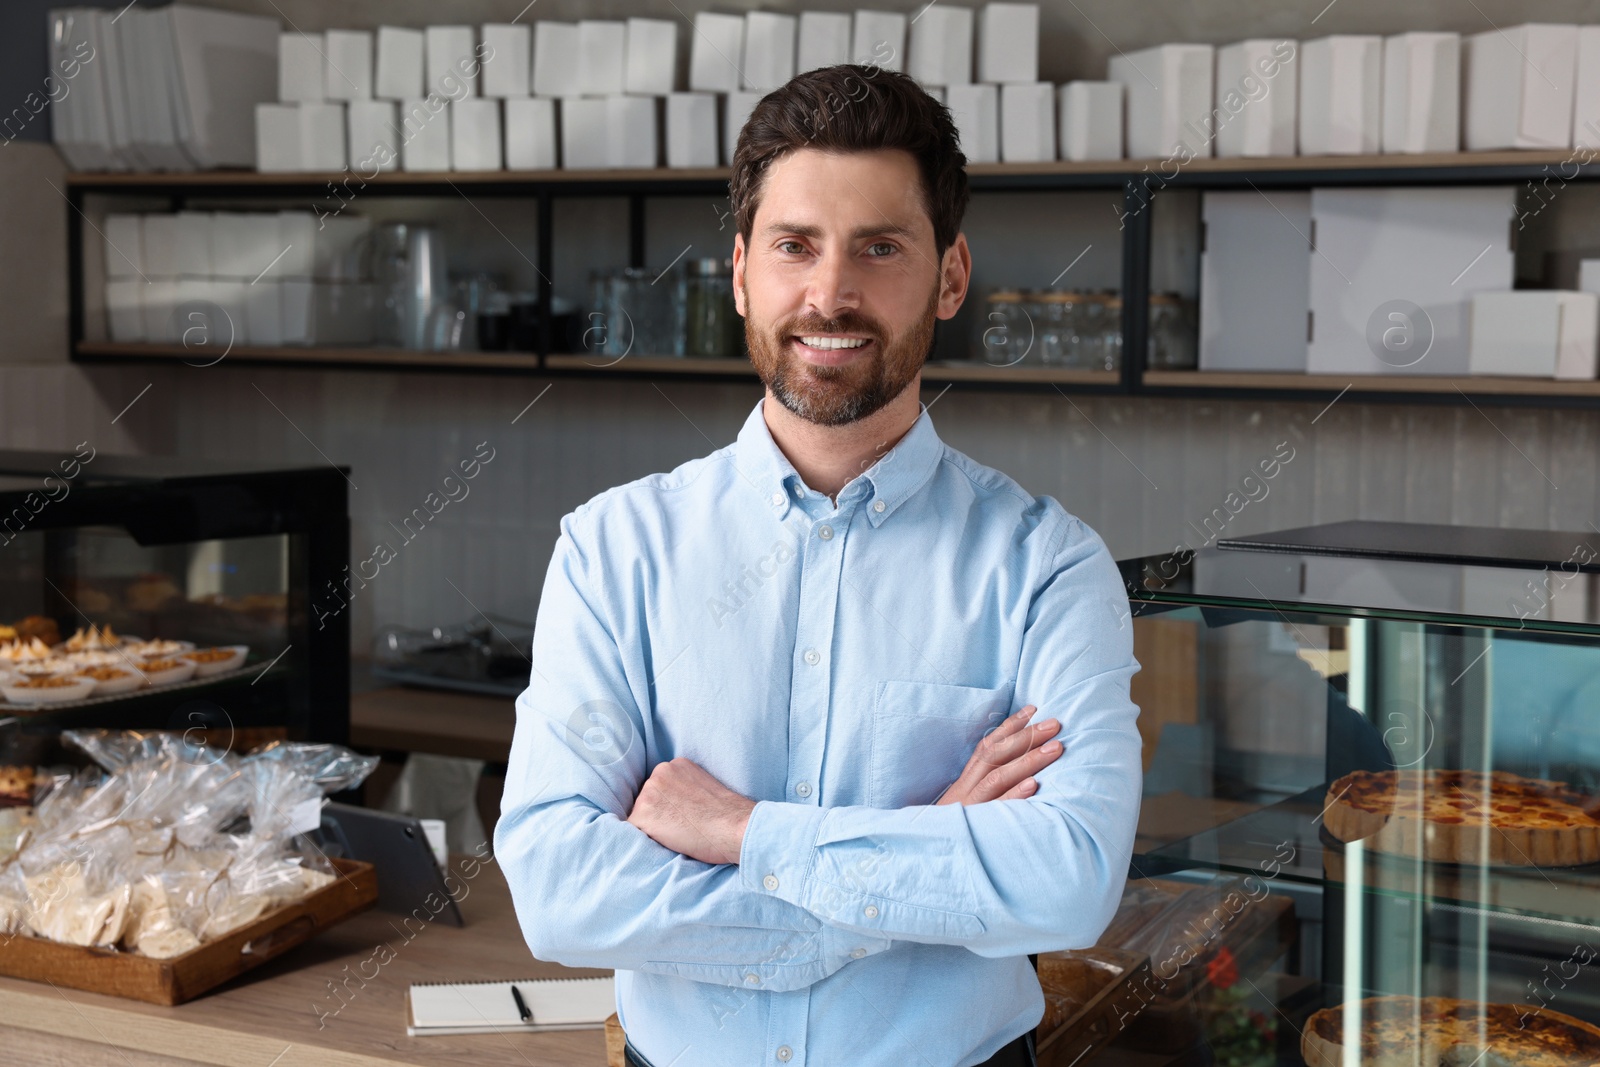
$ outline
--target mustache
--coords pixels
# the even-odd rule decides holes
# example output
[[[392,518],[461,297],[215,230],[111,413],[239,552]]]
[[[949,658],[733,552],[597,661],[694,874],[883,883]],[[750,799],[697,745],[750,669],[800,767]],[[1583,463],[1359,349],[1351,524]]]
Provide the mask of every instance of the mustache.
[[[834,333],[862,333],[881,340],[885,335],[879,324],[863,316],[852,313],[831,318],[810,316],[793,319],[783,325],[780,336]]]

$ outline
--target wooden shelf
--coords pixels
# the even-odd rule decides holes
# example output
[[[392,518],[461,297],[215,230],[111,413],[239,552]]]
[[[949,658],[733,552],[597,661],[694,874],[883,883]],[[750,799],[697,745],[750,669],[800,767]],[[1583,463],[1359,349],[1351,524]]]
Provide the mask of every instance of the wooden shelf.
[[[1565,166],[1592,175],[1600,173],[1600,166],[1579,158],[1577,151],[1568,149],[1405,154],[1294,156],[1250,158],[1197,158],[1185,163],[1159,158],[1071,162],[969,164],[966,170],[974,187],[980,188],[1012,178],[1095,178],[1148,176],[1157,180],[1171,180],[1174,174],[1197,178],[1264,173],[1326,173],[1334,176],[1360,171],[1391,171],[1399,175],[1417,171],[1519,168],[1532,174],[1547,166]],[[387,187],[455,185],[464,186],[523,184],[530,186],[575,185],[702,184],[729,180],[728,167],[694,168],[568,169],[422,172],[388,171],[369,177],[350,171],[274,173],[239,170],[121,173],[77,172],[66,175],[69,187],[110,190],[158,185],[174,188],[210,187],[315,186],[354,180]]]
[[[1491,376],[1461,377],[1406,375],[1345,376],[1321,374],[1174,371],[1146,371],[1143,376],[1143,386],[1150,389],[1236,392],[1254,390],[1287,391],[1336,394],[1347,389],[1352,393],[1429,394],[1502,397],[1507,396],[1550,398],[1600,398],[1600,381],[1558,381],[1553,379]]]
[[[628,374],[656,374],[680,376],[731,375],[754,379],[756,375],[753,366],[745,358],[701,358],[639,355],[612,357],[594,354],[552,354],[546,358],[546,365],[549,370],[573,371],[603,374],[610,372]]]
[[[377,369],[461,370],[496,371],[504,373],[538,373],[538,359],[533,353],[453,352],[427,352],[404,349],[360,347],[268,347],[232,346],[220,360],[215,352],[178,345],[81,341],[74,349],[78,360],[107,362],[126,361],[185,363],[198,368],[233,363],[361,367]]]

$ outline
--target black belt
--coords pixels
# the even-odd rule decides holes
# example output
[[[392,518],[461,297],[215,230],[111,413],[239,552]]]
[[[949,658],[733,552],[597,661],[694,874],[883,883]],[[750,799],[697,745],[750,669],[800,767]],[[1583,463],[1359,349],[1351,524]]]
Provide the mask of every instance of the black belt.
[[[1034,1049],[1034,1033],[1029,1031],[1001,1048],[992,1056],[977,1067],[1037,1067]],[[649,1061],[636,1051],[631,1043],[625,1042],[624,1055],[626,1067],[652,1067]]]

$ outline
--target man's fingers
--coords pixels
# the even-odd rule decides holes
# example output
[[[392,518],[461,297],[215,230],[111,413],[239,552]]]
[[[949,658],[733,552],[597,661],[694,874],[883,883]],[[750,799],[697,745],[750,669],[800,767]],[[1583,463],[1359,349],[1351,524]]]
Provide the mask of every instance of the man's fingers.
[[[1031,776],[1053,763],[1062,753],[1063,747],[1059,741],[1052,741],[1033,749],[985,774],[974,790],[970,802],[979,803],[1008,796],[1011,791]]]
[[[1011,762],[1031,750],[1036,749],[1060,731],[1060,721],[1055,719],[1045,719],[1039,723],[1028,726],[1023,726],[1004,734],[997,731],[989,736],[980,748],[985,763],[991,766],[998,766]]]
[[[1037,781],[1030,777],[1018,783],[997,799],[1003,800],[1012,799],[1026,799],[1037,791]]]

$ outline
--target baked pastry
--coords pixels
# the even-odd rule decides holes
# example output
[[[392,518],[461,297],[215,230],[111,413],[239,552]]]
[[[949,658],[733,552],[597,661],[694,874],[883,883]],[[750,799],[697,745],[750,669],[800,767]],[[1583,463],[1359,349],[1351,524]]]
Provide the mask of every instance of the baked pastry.
[[[1328,789],[1324,819],[1328,832],[1342,842],[1362,841],[1370,849],[1444,862],[1517,866],[1576,865],[1600,862],[1600,800],[1556,781],[1528,778],[1504,771],[1402,770],[1398,771],[1354,771],[1334,781]]]
[[[52,649],[38,637],[21,637],[0,646],[0,660],[17,663],[46,660],[52,657]]]
[[[1479,1067],[1565,1067],[1591,1064],[1600,1058],[1600,1028],[1559,1012],[1530,1005],[1467,1001],[1441,997],[1401,996],[1372,997],[1360,1001],[1361,1047],[1351,1061],[1372,1067],[1467,1067],[1482,1061]],[[1302,1031],[1301,1053],[1309,1067],[1344,1067],[1343,1027],[1346,1004],[1314,1012]]]
[[[158,612],[170,602],[182,598],[182,592],[168,574],[153,573],[140,576],[128,585],[124,592],[125,603],[129,609],[138,612]]]
[[[31,806],[35,781],[35,771],[33,767],[11,766],[0,766],[0,807]]]
[[[14,624],[19,638],[24,640],[35,636],[47,646],[53,646],[61,642],[58,624],[54,619],[39,615],[30,615]]]

